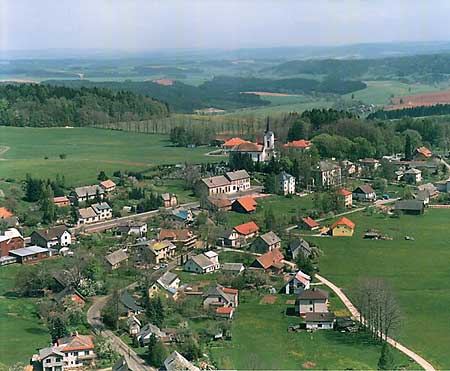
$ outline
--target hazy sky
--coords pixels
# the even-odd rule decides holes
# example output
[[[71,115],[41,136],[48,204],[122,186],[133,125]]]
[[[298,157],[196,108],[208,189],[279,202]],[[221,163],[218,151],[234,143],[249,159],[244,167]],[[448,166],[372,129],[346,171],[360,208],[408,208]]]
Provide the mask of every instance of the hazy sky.
[[[226,48],[311,45],[317,44],[326,45],[368,42],[413,41],[450,40],[450,1],[446,0],[27,0],[0,0],[0,49],[94,48],[111,49],[146,50],[165,48]]]

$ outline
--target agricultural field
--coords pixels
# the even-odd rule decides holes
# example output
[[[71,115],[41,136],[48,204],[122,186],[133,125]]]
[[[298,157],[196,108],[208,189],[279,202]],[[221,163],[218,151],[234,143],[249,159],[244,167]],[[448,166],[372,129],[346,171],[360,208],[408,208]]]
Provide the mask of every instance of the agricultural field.
[[[319,265],[321,274],[344,289],[350,296],[360,277],[376,277],[385,279],[394,289],[401,309],[403,318],[400,331],[395,336],[400,341],[428,360],[437,368],[446,369],[450,368],[450,357],[447,346],[450,342],[450,321],[440,319],[446,318],[450,304],[450,270],[448,262],[450,261],[450,235],[447,224],[450,217],[450,210],[428,209],[423,216],[410,216],[404,215],[399,218],[391,218],[380,214],[356,213],[348,216],[356,225],[355,236],[347,238],[308,238],[323,250]],[[370,228],[375,228],[382,234],[393,238],[392,241],[363,240],[364,232]],[[415,240],[405,240],[405,236],[412,236]]]
[[[444,91],[439,91],[421,94],[398,97],[392,99],[393,105],[389,107],[389,110],[392,110],[408,108],[422,106],[432,106],[438,104],[450,104],[450,90]]]
[[[188,160],[192,163],[209,162],[220,160],[221,156],[209,157],[204,155],[212,149],[207,147],[202,147],[190,149],[171,146],[167,135],[147,134],[89,128],[32,128],[0,127],[0,146],[4,151],[0,158],[0,177],[5,178],[23,179],[27,173],[43,178],[52,178],[57,174],[64,175],[68,185],[75,186],[96,182],[96,178],[99,171],[103,170],[110,175],[117,170],[124,170],[135,171],[144,170],[156,165],[184,163]],[[60,155],[65,155],[64,159],[60,159]]]

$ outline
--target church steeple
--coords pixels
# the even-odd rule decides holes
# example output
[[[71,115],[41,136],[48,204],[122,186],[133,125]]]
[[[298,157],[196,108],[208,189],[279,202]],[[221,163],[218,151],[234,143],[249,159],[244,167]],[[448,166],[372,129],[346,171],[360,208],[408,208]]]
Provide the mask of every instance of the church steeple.
[[[270,130],[270,125],[269,116],[267,116],[266,121],[266,129],[265,133],[268,133]]]

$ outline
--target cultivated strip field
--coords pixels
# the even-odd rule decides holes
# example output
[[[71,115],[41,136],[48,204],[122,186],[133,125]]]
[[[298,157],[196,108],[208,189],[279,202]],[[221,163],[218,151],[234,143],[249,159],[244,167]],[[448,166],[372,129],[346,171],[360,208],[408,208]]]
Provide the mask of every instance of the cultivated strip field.
[[[450,104],[450,89],[445,91],[441,91],[409,96],[400,97],[396,97],[392,99],[393,104],[387,110],[394,110],[414,107],[423,106],[431,106],[439,104]]]

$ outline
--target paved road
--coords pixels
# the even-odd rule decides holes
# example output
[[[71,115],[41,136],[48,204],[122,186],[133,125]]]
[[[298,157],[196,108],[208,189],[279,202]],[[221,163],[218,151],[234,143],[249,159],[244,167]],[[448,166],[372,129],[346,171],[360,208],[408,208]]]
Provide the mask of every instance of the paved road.
[[[360,316],[359,312],[356,308],[344,293],[341,289],[331,282],[318,274],[314,276],[322,283],[331,289],[340,299],[348,309],[355,320],[360,321]],[[435,369],[431,364],[419,355],[414,352],[408,348],[399,343],[395,340],[389,337],[387,339],[388,343],[412,359],[423,368],[428,371],[434,371]]]

